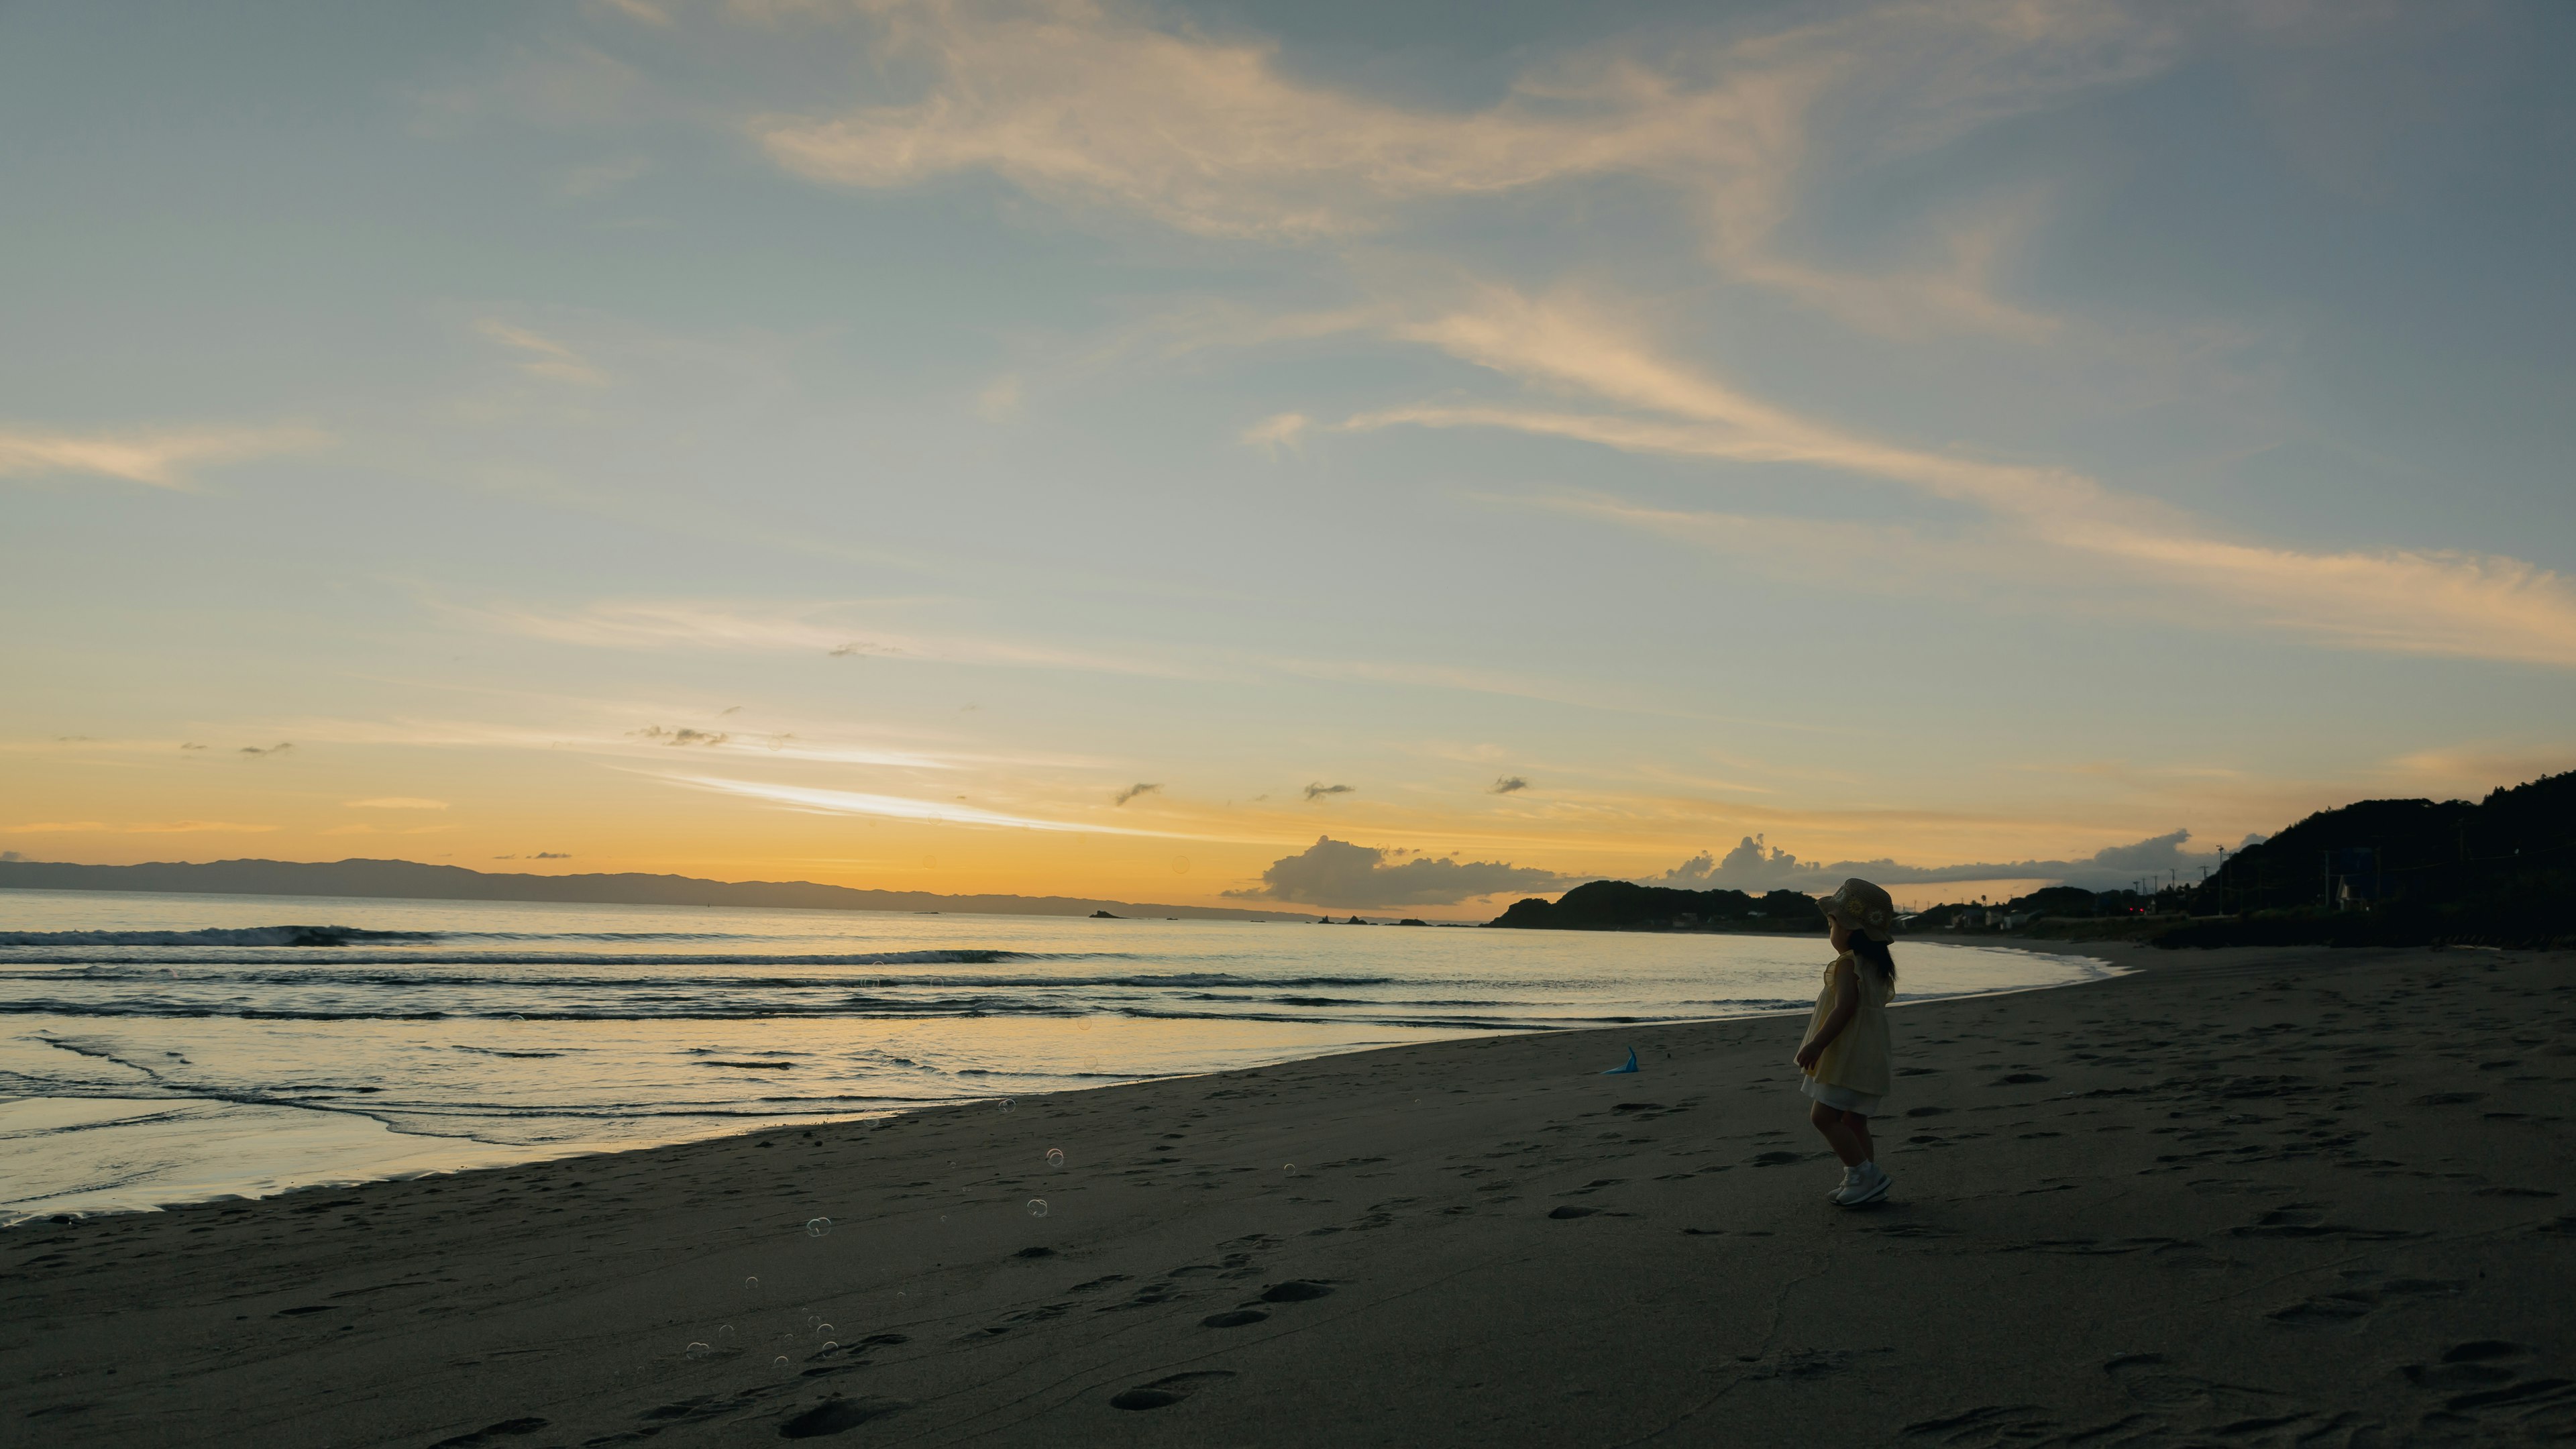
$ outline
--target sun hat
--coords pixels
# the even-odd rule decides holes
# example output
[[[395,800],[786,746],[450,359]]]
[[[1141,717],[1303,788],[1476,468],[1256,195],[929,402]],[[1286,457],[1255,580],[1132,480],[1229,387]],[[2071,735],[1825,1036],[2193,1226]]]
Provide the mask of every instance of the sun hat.
[[[1819,907],[1824,915],[1866,935],[1870,939],[1881,943],[1892,942],[1895,933],[1896,911],[1892,899],[1884,889],[1863,879],[1849,877],[1834,893],[1818,900]]]

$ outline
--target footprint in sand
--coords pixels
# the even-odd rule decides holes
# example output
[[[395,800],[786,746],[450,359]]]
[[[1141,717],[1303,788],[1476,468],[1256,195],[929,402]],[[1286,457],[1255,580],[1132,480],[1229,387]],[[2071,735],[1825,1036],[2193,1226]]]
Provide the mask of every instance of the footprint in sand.
[[[1264,1288],[1258,1300],[1267,1303],[1282,1303],[1310,1301],[1330,1295],[1334,1290],[1325,1284],[1307,1280],[1290,1280]]]
[[[880,1398],[845,1399],[834,1397],[781,1423],[779,1431],[781,1437],[795,1439],[835,1435],[908,1407],[903,1401]]]
[[[430,1449],[475,1449],[498,1442],[501,1438],[527,1435],[549,1426],[549,1421],[540,1417],[523,1417],[499,1422],[478,1430],[439,1441]]]
[[[1177,1374],[1126,1390],[1113,1396],[1109,1402],[1116,1409],[1141,1411],[1165,1407],[1182,1401],[1199,1389],[1235,1376],[1231,1371],[1212,1370]]]

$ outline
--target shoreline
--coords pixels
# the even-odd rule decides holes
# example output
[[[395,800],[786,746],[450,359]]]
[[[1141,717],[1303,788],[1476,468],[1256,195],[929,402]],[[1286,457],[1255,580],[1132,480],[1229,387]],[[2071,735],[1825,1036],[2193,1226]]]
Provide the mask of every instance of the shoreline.
[[[2358,1443],[2422,1432],[2465,1441],[2576,1432],[2566,1308],[2576,1271],[2566,1140],[2576,1108],[2576,958],[2565,953],[2241,950],[2156,956],[2080,990],[2000,993],[1907,1005],[1896,1017],[1901,1078],[1878,1133],[1897,1190],[1884,1207],[1843,1213],[1820,1201],[1833,1176],[1789,1078],[1794,1029],[1773,1018],[1462,1039],[894,1118],[10,1230],[7,1420],[51,1441],[91,1444],[741,1444],[847,1433],[846,1443],[1791,1443],[2167,1442]],[[1641,1074],[1597,1076],[1633,1043]]]
[[[344,1189],[709,1142],[827,1123],[870,1123],[925,1110],[964,1106],[1014,1095],[1025,1101],[1167,1080],[1194,1080],[1244,1068],[1216,1066],[1080,1088],[1014,1093],[1007,1089],[919,1104],[854,1108],[843,1114],[778,1114],[729,1110],[706,1112],[685,1120],[725,1119],[724,1125],[654,1141],[530,1143],[406,1130],[395,1117],[377,1115],[362,1104],[329,1105],[226,1096],[89,1094],[21,1097],[16,1106],[56,1120],[83,1119],[83,1140],[98,1140],[109,1155],[150,1156],[186,1149],[154,1134],[173,1132],[172,1119],[200,1113],[238,1117],[247,1112],[267,1112],[276,1120],[265,1130],[228,1120],[221,1130],[228,1136],[262,1136],[278,1156],[212,1181],[198,1173],[193,1191],[173,1186],[166,1195],[117,1191],[118,1201],[99,1205],[97,1187],[30,1197],[0,1208],[0,1230],[40,1220],[161,1212],[199,1205],[262,1202],[301,1190]],[[1337,1045],[1261,1063],[1269,1068],[1389,1048],[1494,1037],[1637,1029],[1647,1022],[1598,1027],[1498,1027],[1463,1035],[1424,1029],[1417,1040]],[[1715,1016],[1663,1018],[1652,1025],[1683,1026],[1803,1014],[1808,1004],[1783,1002]],[[1966,996],[1991,996],[2085,984],[2091,977],[1966,990],[1904,1003],[1908,1007]],[[1979,944],[1970,949],[2010,949],[2054,961],[2092,962],[2120,971],[2099,953]],[[117,1138],[129,1121],[149,1124],[139,1141]],[[334,1142],[351,1163],[348,1171],[335,1171],[328,1163]],[[1932,940],[1924,946],[1954,947],[1962,943]]]

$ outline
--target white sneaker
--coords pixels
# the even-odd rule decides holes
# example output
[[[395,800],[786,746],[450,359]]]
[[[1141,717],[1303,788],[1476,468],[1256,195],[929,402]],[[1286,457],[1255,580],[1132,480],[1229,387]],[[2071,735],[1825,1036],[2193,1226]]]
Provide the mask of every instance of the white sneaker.
[[[1856,1167],[1845,1167],[1839,1185],[1828,1193],[1828,1201],[1841,1203],[1845,1194],[1850,1192],[1862,1181],[1861,1170]]]
[[[1832,1195],[1832,1199],[1836,1204],[1847,1208],[1860,1206],[1883,1199],[1892,1187],[1893,1179],[1873,1162],[1852,1171],[1853,1183]]]

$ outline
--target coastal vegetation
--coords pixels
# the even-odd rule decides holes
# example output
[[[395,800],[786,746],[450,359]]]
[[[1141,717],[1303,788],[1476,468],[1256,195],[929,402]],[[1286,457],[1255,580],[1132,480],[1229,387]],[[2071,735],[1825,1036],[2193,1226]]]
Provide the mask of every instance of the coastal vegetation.
[[[2493,791],[2480,801],[2370,800],[2311,816],[2231,856],[2206,882],[2170,892],[2173,906],[2190,918],[2155,936],[2158,944],[2172,946],[2328,944],[2393,946],[2448,943],[2511,946],[2565,944],[2576,937],[2576,771]]]
[[[2447,944],[2542,946],[2576,943],[2576,771],[2495,790],[2481,800],[2380,799],[2317,812],[2273,835],[2226,854],[2206,879],[2147,890],[2091,891],[2068,885],[2050,886],[1999,904],[1960,902],[1932,906],[1907,919],[1908,932],[2010,933],[2055,940],[2138,939],[2166,947],[2248,945],[2405,946]],[[1554,902],[1536,898],[1518,901],[1489,925],[1538,929],[1815,931],[1821,927],[1811,898],[1797,891],[1682,890],[1599,879],[1576,887]]]
[[[1695,890],[1648,886],[1622,880],[1596,880],[1570,889],[1554,903],[1537,897],[1519,900],[1489,924],[1497,927],[1594,930],[1730,930],[1820,932],[1823,925],[1813,897],[1794,890],[1775,890],[1758,897],[1732,889]]]

